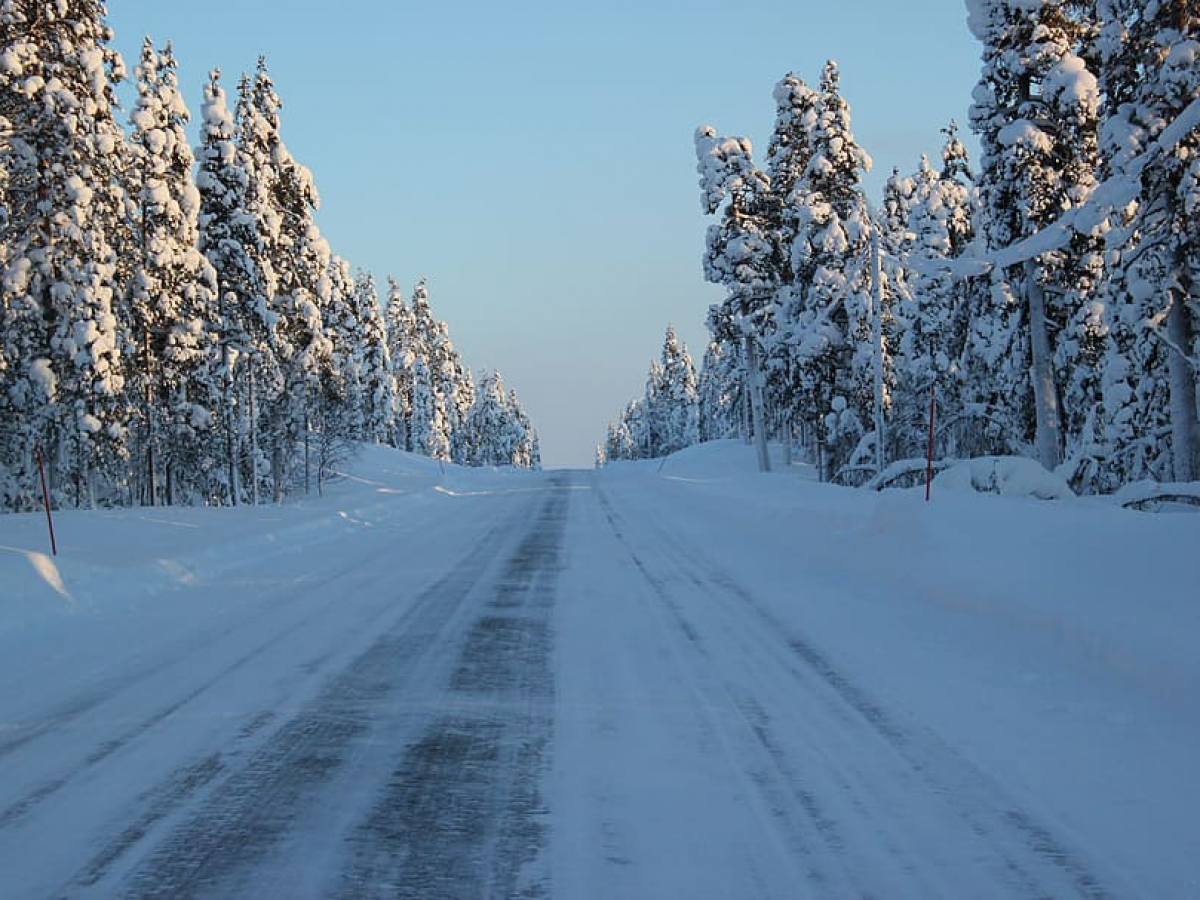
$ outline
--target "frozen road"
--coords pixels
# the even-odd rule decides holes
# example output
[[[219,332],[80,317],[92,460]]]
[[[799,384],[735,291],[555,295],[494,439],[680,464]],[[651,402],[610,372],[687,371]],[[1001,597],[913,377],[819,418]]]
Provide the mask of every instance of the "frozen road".
[[[641,481],[586,473],[549,473],[498,489],[453,493],[394,515],[379,506],[370,527],[316,530],[267,560],[185,585],[190,613],[132,631],[110,622],[86,649],[28,670],[29,703],[10,697],[0,741],[0,892],[6,898],[78,897],[587,898],[1114,898],[1134,896],[1118,870],[1044,808],[948,743],[912,711],[888,703],[767,601],[678,519],[686,514]]]

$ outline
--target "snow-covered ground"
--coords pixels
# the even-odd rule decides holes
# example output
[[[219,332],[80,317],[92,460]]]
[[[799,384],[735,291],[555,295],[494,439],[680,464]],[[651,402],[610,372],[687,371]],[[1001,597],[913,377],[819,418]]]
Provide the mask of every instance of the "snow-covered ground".
[[[383,449],[368,448],[326,497],[280,507],[60,512],[58,558],[48,557],[44,516],[0,516],[0,897],[112,896],[789,898],[1200,897],[1200,663],[1199,514],[1132,512],[1105,500],[973,494],[962,471],[942,474],[927,505],[921,489],[872,493],[816,484],[805,467],[759,476],[751,447],[724,442],[689,449],[664,462],[618,463],[598,473],[466,471]]]

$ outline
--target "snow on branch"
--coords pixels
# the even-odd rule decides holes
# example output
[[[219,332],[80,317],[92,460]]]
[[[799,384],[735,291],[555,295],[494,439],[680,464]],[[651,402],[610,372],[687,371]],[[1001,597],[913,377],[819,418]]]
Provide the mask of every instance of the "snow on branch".
[[[951,260],[928,258],[911,260],[912,269],[925,274],[949,271],[953,278],[962,279],[982,275],[995,268],[1008,268],[1066,247],[1074,234],[1093,234],[1114,211],[1126,207],[1139,196],[1141,172],[1160,155],[1169,152],[1188,135],[1200,127],[1200,96],[1191,102],[1158,136],[1144,151],[1126,162],[1121,172],[1099,184],[1087,202],[1064,213],[1059,219],[1019,241],[990,253],[972,257],[967,255]]]
[[[1146,480],[1124,486],[1113,495],[1112,500],[1124,508],[1135,509],[1148,509],[1159,503],[1179,503],[1200,506],[1200,482],[1162,483]]]

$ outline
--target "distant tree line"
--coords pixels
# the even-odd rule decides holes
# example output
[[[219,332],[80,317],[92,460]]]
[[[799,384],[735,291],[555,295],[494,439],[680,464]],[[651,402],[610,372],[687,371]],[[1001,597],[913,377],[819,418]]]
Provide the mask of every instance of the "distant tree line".
[[[630,402],[616,421],[609,425],[604,444],[597,449],[597,466],[609,461],[654,458],[670,454],[698,442],[700,435],[700,408],[696,370],[687,349],[678,340],[673,328],[668,325],[660,358],[651,362],[643,396]]]
[[[371,274],[358,272],[332,252],[313,220],[319,201],[311,173],[294,159],[281,139],[278,96],[262,58],[253,76],[242,75],[232,110],[216,70],[204,86],[199,146],[194,152],[184,131],[191,115],[180,93],[172,49],[145,42],[133,75],[138,96],[123,126],[114,86],[127,77],[99,0],[6,0],[0,7],[0,497],[2,509],[27,509],[37,501],[36,454],[42,454],[56,502],[68,504],[243,503],[317,485],[348,441],[380,442],[463,464],[537,466],[537,437],[515,397],[494,373],[483,378],[479,391],[432,310],[422,282],[408,303],[390,282],[385,316]]]
[[[1200,478],[1197,384],[1200,365],[1200,21],[1190,0],[1045,0],[1039,3],[971,0],[968,24],[984,50],[969,121],[982,146],[979,170],[973,173],[954,124],[948,126],[941,158],[906,176],[894,171],[878,208],[870,208],[861,184],[871,162],[853,135],[836,64],[827,64],[815,89],[789,74],[775,87],[776,124],[761,168],[747,140],[700,127],[695,136],[703,209],[719,218],[708,231],[704,263],[706,279],[726,287],[727,297],[708,311],[710,343],[699,380],[699,440],[760,432],[800,447],[829,479],[860,484],[885,464],[924,453],[931,398],[936,404],[936,455],[1024,454],[1063,474],[1078,491],[1108,491],[1133,480],[1192,481]]]

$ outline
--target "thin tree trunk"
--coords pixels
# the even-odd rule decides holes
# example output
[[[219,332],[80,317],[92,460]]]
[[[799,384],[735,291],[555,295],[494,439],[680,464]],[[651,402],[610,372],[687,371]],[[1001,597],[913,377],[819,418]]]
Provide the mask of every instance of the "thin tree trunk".
[[[224,384],[224,407],[227,445],[228,475],[229,494],[231,506],[235,507],[239,504],[238,451],[238,443],[236,433],[236,420],[233,407],[232,374],[227,362],[225,367]],[[225,348],[226,356],[229,352],[228,346]]]
[[[1028,302],[1031,357],[1031,377],[1035,403],[1036,425],[1035,445],[1039,461],[1048,471],[1054,471],[1061,463],[1061,432],[1057,390],[1052,359],[1044,289],[1038,277],[1038,268],[1034,260],[1024,262],[1025,290]]]
[[[251,460],[250,471],[252,486],[252,502],[254,506],[259,506],[259,483],[257,467],[258,461],[257,429],[256,422],[255,371],[253,355],[249,359],[249,423],[251,447]]]
[[[871,231],[873,348],[875,358],[874,385],[874,420],[877,474],[882,473],[886,463],[885,444],[884,399],[884,343],[882,327],[882,309],[883,301],[881,256],[879,231],[877,226],[873,226]]]
[[[1200,425],[1197,420],[1196,370],[1183,354],[1191,350],[1193,336],[1183,292],[1172,288],[1170,306],[1167,319],[1167,334],[1171,345],[1167,351],[1171,410],[1173,477],[1177,482],[1189,482],[1198,479],[1197,466],[1200,455]]]
[[[759,472],[771,472],[768,452],[763,395],[754,337],[748,334],[745,340],[754,434],[757,451]]]

